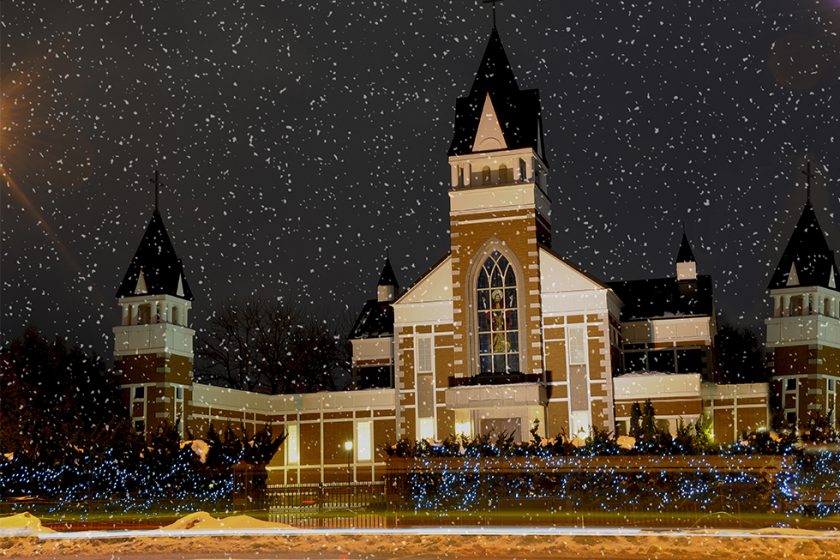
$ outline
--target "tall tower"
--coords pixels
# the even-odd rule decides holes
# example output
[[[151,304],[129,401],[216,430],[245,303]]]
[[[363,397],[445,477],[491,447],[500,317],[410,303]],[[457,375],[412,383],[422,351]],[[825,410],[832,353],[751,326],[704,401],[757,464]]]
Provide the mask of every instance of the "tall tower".
[[[518,372],[542,375],[544,368],[542,351],[539,246],[550,244],[550,201],[545,191],[547,166],[543,145],[540,98],[538,90],[520,90],[496,27],[495,18],[492,31],[469,94],[457,100],[453,140],[448,153],[451,170],[450,213],[453,315],[455,333],[453,374],[457,377]]]
[[[186,419],[185,404],[191,400],[193,361],[193,330],[188,327],[188,315],[193,297],[182,266],[168,235],[158,205],[158,176],[155,172],[155,207],[148,225],[116,294],[121,311],[121,324],[113,328],[115,338],[114,359],[121,376],[120,388],[133,425],[138,432],[145,433],[152,431],[165,420],[176,425],[183,434]]]
[[[831,414],[832,424],[836,425],[837,385],[840,380],[840,293],[837,288],[838,272],[834,253],[829,247],[810,200],[810,187],[809,194],[799,219],[775,270],[768,288],[773,304],[773,316],[766,320],[768,360],[772,376],[771,391],[775,404],[787,423],[801,426],[812,413]],[[810,184],[810,167],[807,177]]]

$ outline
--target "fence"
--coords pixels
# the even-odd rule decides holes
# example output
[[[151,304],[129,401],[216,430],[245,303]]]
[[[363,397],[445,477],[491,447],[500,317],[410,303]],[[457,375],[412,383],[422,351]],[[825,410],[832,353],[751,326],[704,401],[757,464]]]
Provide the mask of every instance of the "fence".
[[[424,510],[475,511],[486,510],[595,511],[725,511],[736,513],[743,511],[768,511],[786,507],[791,496],[790,479],[794,466],[791,458],[775,456],[597,456],[593,457],[436,458],[411,459],[389,458],[387,478],[387,502],[390,510]]]
[[[285,511],[311,513],[333,510],[356,509],[368,508],[375,505],[384,504],[385,484],[378,482],[363,482],[350,484],[339,483],[269,485],[266,494],[269,511],[274,512]]]

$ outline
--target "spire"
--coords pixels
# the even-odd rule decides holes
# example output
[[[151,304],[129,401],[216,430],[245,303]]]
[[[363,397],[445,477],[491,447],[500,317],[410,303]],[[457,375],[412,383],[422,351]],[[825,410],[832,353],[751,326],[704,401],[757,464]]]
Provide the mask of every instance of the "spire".
[[[771,279],[768,289],[786,288],[795,271],[796,283],[801,286],[819,286],[834,289],[837,288],[831,285],[838,272],[834,253],[829,246],[809,197],[806,201],[799,219]]]
[[[386,260],[379,278],[377,286],[377,298],[379,302],[388,301],[393,301],[399,288],[398,282],[390,261],[389,257],[386,256]]]
[[[496,4],[497,2],[501,2],[503,0],[483,0],[483,3],[487,4],[489,2],[492,6],[492,21],[493,29],[497,28],[496,27]]]
[[[160,186],[159,177],[159,173],[157,169],[155,169],[154,178],[149,181],[154,184],[154,192],[155,196],[154,201],[154,212],[157,213],[159,212],[159,190]]]
[[[675,261],[676,273],[678,281],[697,281],[697,268],[696,261],[683,224],[683,231],[680,246]]]
[[[806,160],[806,168],[800,172],[806,177],[806,203],[810,205],[811,199],[811,187],[812,177],[811,164],[810,160]]]
[[[149,180],[155,185],[155,205],[153,213],[138,247],[117,292],[117,297],[128,297],[136,295],[170,295],[189,300],[193,299],[192,293],[185,277],[182,263],[176,254],[159,211],[159,174],[156,169],[154,179]]]
[[[685,230],[683,225],[683,231],[681,243],[678,252],[675,263],[692,262],[696,262],[691,246],[686,234]]]
[[[492,110],[495,123],[500,127],[503,138],[499,139],[501,145],[510,150],[532,148],[545,162],[545,156],[542,150],[541,104],[538,90],[520,90],[497,28],[494,24],[468,96],[457,99],[454,133],[448,156],[454,156],[474,153],[475,142],[485,109]]]
[[[377,286],[393,286],[396,290],[398,287],[398,282],[390,261],[391,260],[387,257],[379,278]]]

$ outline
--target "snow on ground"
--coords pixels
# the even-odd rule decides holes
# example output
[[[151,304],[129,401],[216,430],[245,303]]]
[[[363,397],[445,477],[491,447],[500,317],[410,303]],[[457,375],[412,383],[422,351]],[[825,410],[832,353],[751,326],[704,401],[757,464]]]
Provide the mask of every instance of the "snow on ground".
[[[840,558],[840,533],[773,528],[750,531],[727,530],[659,531],[613,528],[534,528],[540,534],[528,534],[529,528],[427,528],[388,530],[343,530],[339,531],[297,530],[292,534],[283,534],[288,525],[265,522],[246,516],[216,519],[203,511],[185,517],[173,524],[158,530],[118,532],[110,531],[75,533],[56,533],[44,528],[35,516],[24,514],[0,519],[0,528],[26,528],[18,533],[0,533],[0,557],[55,557],[92,556],[110,558],[146,556],[214,555],[229,556],[282,555],[286,557],[332,556],[382,558],[402,558],[416,556],[427,558],[491,558],[510,557],[577,559],[584,558],[674,560],[764,559],[775,558],[788,560],[824,558]],[[230,534],[236,531],[251,532],[245,535]]]
[[[4,517],[0,517],[0,537],[19,536],[31,536],[46,533],[51,533],[55,530],[43,526],[39,518],[30,514],[29,512],[26,512]]]
[[[226,517],[221,519],[212,517],[208,512],[196,512],[183,517],[171,524],[161,528],[164,531],[197,530],[195,531],[232,530],[294,529],[291,525],[260,520],[246,515],[238,515]]]

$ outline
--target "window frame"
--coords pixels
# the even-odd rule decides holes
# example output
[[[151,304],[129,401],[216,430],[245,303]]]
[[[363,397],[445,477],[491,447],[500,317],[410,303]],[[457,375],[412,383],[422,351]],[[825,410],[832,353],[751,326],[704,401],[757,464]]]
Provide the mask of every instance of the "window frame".
[[[526,318],[523,313],[522,291],[520,287],[523,277],[517,264],[508,254],[497,247],[493,247],[485,252],[481,252],[476,260],[470,289],[474,304],[472,313],[475,373],[480,374],[502,374],[516,371],[520,372],[527,368],[522,345],[523,322]],[[507,345],[506,352],[493,351],[497,342],[503,342]],[[496,362],[499,356],[503,357],[504,365],[503,371],[497,371]],[[503,329],[493,328],[497,317],[502,320]],[[494,299],[501,294],[501,307],[494,307]],[[488,337],[485,351],[482,344],[484,336]],[[500,285],[495,285],[497,269]],[[487,369],[482,363],[484,359],[489,360]],[[511,351],[511,344],[515,340],[515,349]],[[512,283],[508,282],[509,274],[512,278]],[[482,280],[486,281],[486,286],[481,285]]]

